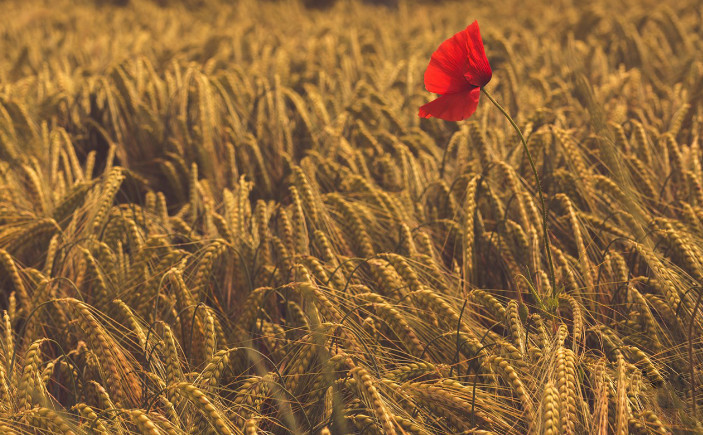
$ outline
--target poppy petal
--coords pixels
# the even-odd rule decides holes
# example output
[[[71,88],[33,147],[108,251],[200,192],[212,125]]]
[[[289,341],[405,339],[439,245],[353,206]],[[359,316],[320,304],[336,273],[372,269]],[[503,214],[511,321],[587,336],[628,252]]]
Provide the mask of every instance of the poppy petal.
[[[491,79],[492,75],[492,71],[485,53],[484,47],[480,33],[478,22],[475,21],[465,29],[467,35],[468,65],[468,70],[463,74],[466,80],[471,84],[475,86],[482,87],[486,85]]]
[[[436,99],[420,107],[419,112],[419,116],[423,118],[435,117],[449,121],[459,121],[469,118],[475,111],[478,104],[480,93],[480,88],[474,87],[469,90],[456,93],[443,95]]]
[[[481,87],[490,80],[492,73],[488,62],[480,35],[477,21],[475,21],[465,29],[443,42],[433,54],[424,76],[424,81],[426,89],[431,92],[443,95],[465,91],[468,84]]]
[[[468,37],[467,32],[463,31],[456,34],[442,43],[432,55],[428,66],[424,75],[424,82],[426,89],[430,92],[443,95],[445,94],[456,93],[467,89],[468,82],[464,76],[468,69],[468,57],[467,53],[468,41]]]

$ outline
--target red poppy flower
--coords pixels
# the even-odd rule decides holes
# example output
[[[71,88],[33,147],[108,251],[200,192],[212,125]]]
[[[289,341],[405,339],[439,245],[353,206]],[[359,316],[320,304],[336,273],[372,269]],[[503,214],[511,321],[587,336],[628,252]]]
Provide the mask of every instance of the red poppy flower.
[[[492,76],[492,71],[486,56],[477,21],[475,21],[464,30],[443,42],[433,54],[424,76],[425,87],[428,91],[441,95],[436,99],[420,107],[419,116],[425,118],[435,117],[449,121],[459,121],[470,117],[475,111],[477,107],[481,88],[489,82]]]

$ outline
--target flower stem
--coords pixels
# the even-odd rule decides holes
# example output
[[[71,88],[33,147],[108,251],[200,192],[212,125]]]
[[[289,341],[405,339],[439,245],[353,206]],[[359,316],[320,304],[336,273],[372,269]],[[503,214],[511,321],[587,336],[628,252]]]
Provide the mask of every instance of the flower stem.
[[[502,106],[482,87],[481,90],[484,94],[502,113],[510,123],[517,133],[522,143],[524,152],[528,158],[531,168],[536,180],[537,188],[542,211],[542,225],[544,242],[546,246],[547,257],[549,269],[549,277],[552,290],[552,297],[556,297],[557,293],[555,274],[552,258],[551,247],[547,230],[547,222],[548,216],[540,179],[532,156],[529,150],[525,139],[520,129],[512,118]]]

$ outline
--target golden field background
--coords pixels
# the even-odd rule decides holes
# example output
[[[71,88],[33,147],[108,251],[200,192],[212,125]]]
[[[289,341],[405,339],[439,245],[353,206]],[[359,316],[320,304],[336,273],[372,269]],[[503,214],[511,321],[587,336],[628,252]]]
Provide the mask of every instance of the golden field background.
[[[10,434],[456,434],[702,434],[703,378],[703,154],[703,9],[698,1],[553,2],[400,2],[391,8],[341,0],[321,11],[290,1],[89,2],[3,1],[0,36],[0,432]],[[487,88],[511,113],[527,137],[547,197],[556,286],[550,286],[535,180],[510,123],[484,97],[472,119],[458,123],[418,119],[417,108],[434,97],[423,89],[423,71],[439,43],[478,18],[494,76]]]

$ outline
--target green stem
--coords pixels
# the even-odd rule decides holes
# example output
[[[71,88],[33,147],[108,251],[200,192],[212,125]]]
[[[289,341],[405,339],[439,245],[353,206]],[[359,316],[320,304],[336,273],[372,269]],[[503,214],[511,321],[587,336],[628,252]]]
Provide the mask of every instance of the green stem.
[[[547,230],[547,223],[548,215],[546,207],[540,179],[532,156],[529,150],[525,139],[520,129],[504,108],[482,87],[481,90],[484,94],[502,113],[510,123],[517,133],[523,146],[523,149],[528,158],[532,171],[535,177],[542,211],[542,225],[544,242],[546,246],[548,264],[549,268],[549,277],[552,290],[552,297],[556,297],[557,293],[555,274],[552,258],[551,247]]]

